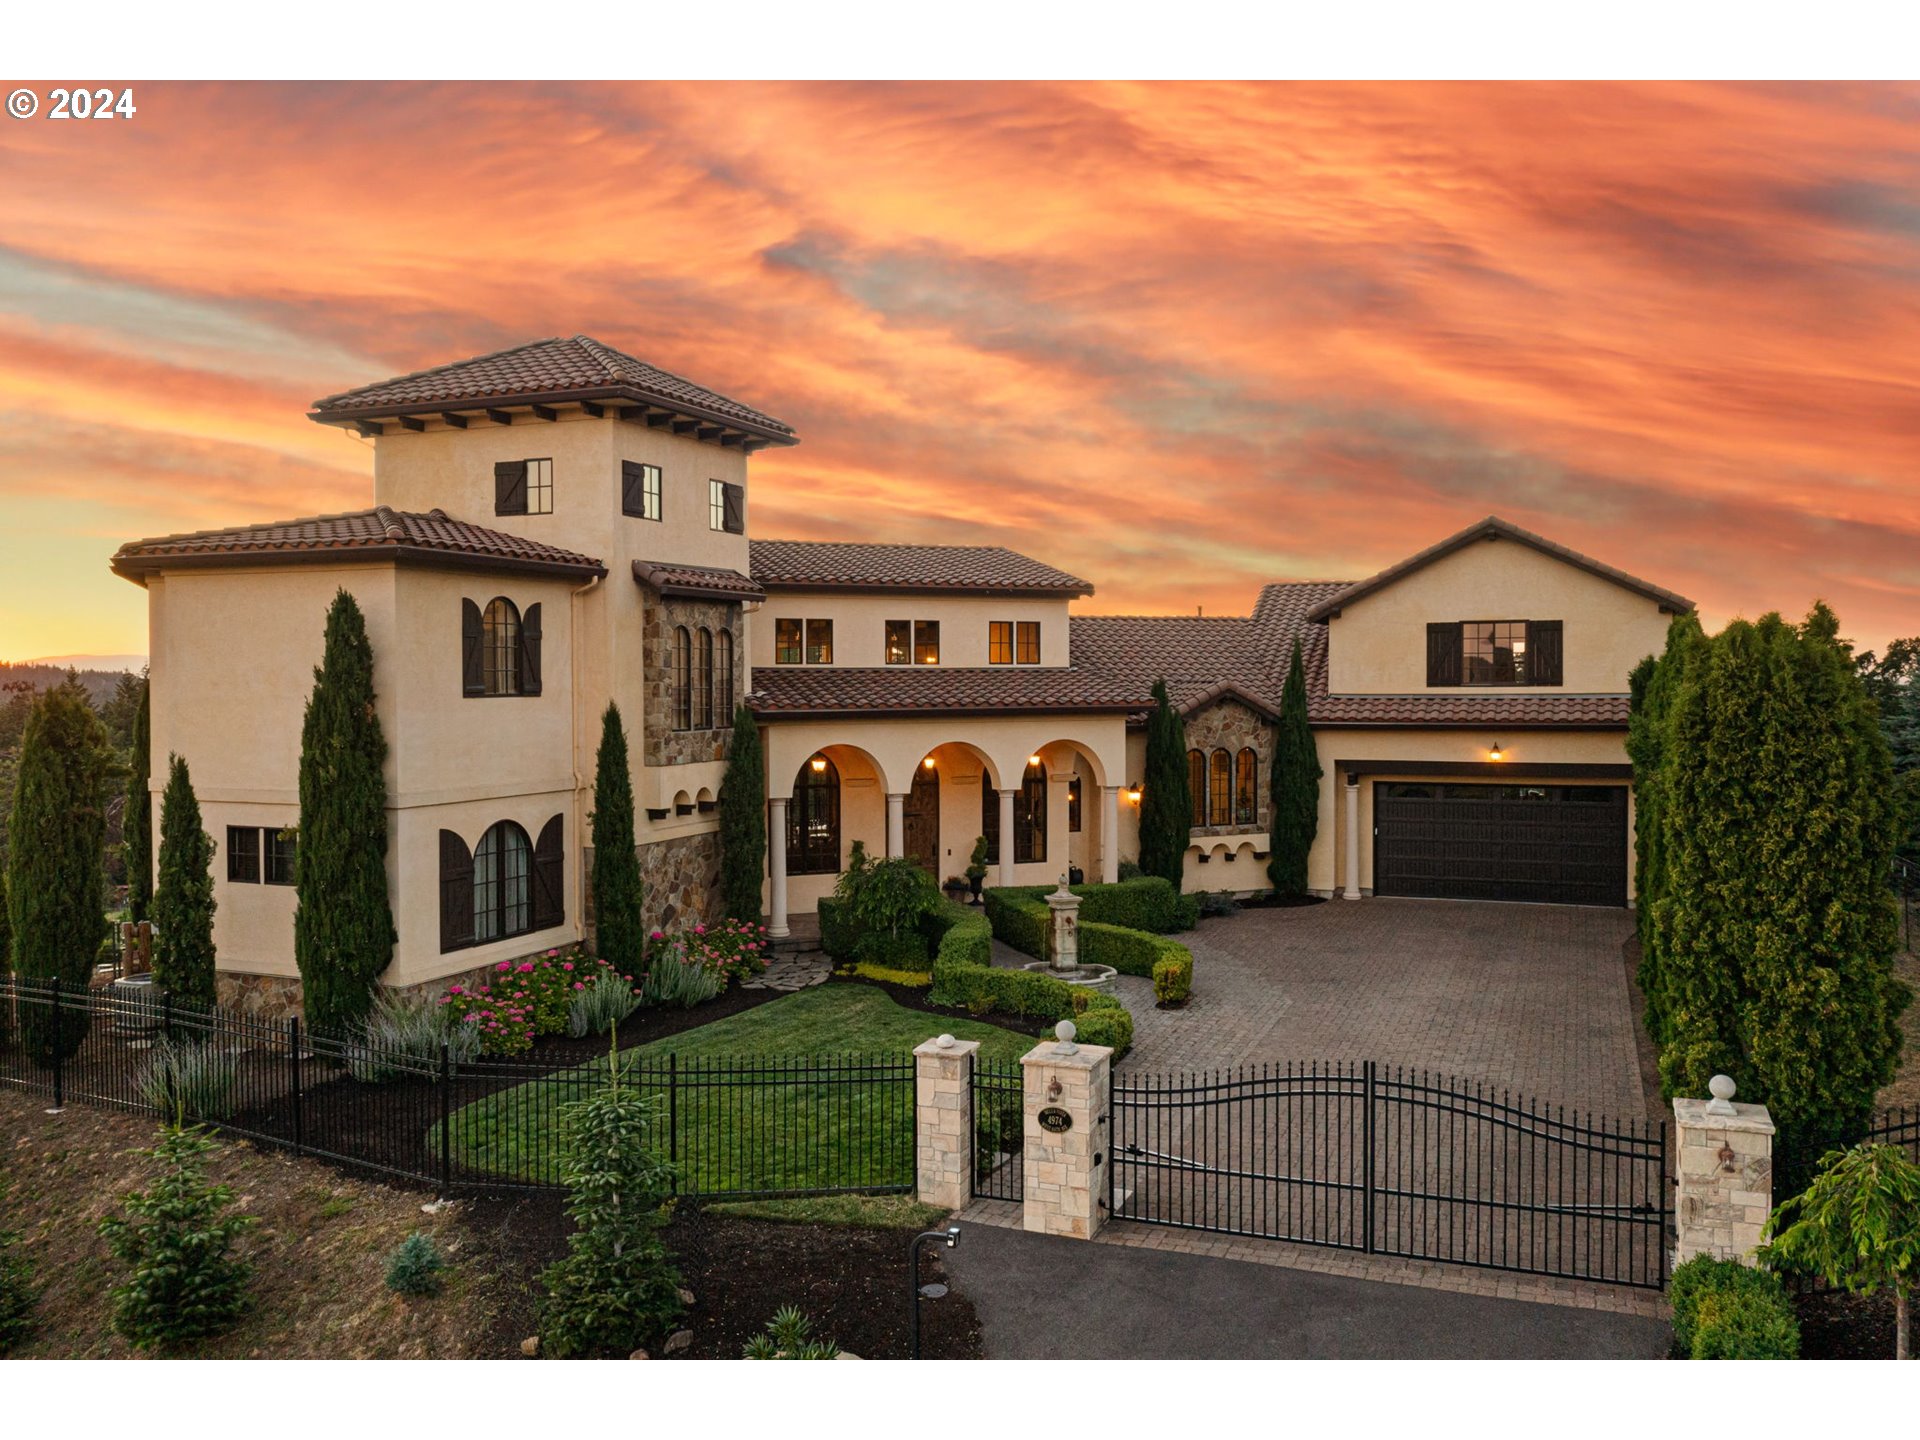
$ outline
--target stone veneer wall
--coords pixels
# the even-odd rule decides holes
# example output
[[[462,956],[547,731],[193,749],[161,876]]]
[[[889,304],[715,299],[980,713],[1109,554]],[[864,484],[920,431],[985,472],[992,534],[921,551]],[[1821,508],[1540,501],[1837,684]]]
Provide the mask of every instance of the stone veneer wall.
[[[639,851],[643,889],[643,913],[648,929],[670,930],[713,921],[718,912],[721,847],[718,830],[641,845]]]
[[[1194,838],[1248,834],[1269,827],[1271,768],[1274,752],[1274,728],[1264,717],[1237,699],[1225,696],[1184,718],[1187,749],[1199,749],[1210,754],[1214,749],[1225,749],[1236,758],[1241,748],[1254,748],[1258,762],[1256,777],[1256,818],[1253,826],[1227,824],[1193,828],[1191,833]]]
[[[683,625],[695,638],[695,665],[698,661],[697,633],[702,626],[717,634],[724,627],[734,638],[733,692],[737,705],[746,695],[746,641],[743,632],[741,606],[736,602],[699,601],[675,597],[650,596],[644,610],[643,641],[645,658],[642,757],[645,764],[655,766],[726,760],[729,752],[731,712],[723,716],[720,687],[715,686],[715,728],[684,731],[674,729],[674,634]]]
[[[264,1022],[281,1022],[293,1015],[303,1015],[303,995],[301,978],[222,971],[216,977],[216,1003],[219,1008]],[[436,998],[454,984],[471,986],[482,982],[501,962],[497,960],[468,970],[403,987],[384,987],[405,998]],[[568,940],[534,946],[507,960],[509,964],[575,943]]]

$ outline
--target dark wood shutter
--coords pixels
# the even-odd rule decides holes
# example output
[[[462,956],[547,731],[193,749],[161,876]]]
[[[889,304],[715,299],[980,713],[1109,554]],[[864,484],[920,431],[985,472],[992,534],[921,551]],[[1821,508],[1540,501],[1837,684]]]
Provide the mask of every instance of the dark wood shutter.
[[[724,529],[727,533],[744,534],[744,486],[727,482],[723,487],[723,509]]]
[[[560,925],[565,920],[564,882],[563,815],[557,813],[543,826],[534,849],[532,879],[532,928],[537,931]]]
[[[542,693],[541,674],[542,652],[542,607],[537,603],[526,608],[522,615],[519,631],[520,694],[527,696],[536,696]]]
[[[621,474],[622,511],[624,515],[645,518],[645,482],[644,467],[637,462],[621,461]]]
[[[1530,684],[1558,686],[1563,684],[1563,621],[1553,621],[1527,621],[1528,680]]]
[[[1462,625],[1458,622],[1439,622],[1427,624],[1427,686],[1459,686],[1462,682]]]
[[[462,599],[462,688],[464,696],[479,696],[485,693],[483,657],[483,617],[479,605],[471,599]]]
[[[440,835],[441,949],[443,953],[471,946],[474,940],[474,868],[471,854],[461,837],[453,831],[442,829]]]
[[[495,466],[496,498],[496,515],[524,515],[528,513],[527,477],[528,467],[525,460],[497,462]]]

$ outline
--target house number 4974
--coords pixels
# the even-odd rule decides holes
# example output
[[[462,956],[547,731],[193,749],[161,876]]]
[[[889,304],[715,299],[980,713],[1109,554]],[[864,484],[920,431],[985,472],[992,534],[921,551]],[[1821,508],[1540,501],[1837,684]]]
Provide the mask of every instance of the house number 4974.
[[[49,92],[49,119],[94,119],[133,118],[136,112],[131,88],[120,90],[117,100],[110,88],[57,88]]]

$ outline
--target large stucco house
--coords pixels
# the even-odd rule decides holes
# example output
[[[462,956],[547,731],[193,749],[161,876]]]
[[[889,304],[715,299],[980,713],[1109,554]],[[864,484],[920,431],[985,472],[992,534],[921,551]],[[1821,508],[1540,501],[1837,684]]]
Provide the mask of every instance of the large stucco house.
[[[217,938],[225,999],[263,1010],[296,1003],[292,871],[301,721],[331,597],[345,587],[366,614],[388,746],[389,879],[399,941],[387,983],[419,987],[586,935],[588,822],[601,711],[617,701],[629,727],[642,870],[654,924],[688,923],[709,913],[720,863],[715,812],[736,700],[750,704],[765,730],[769,798],[768,928],[779,936],[829,892],[854,842],[957,876],[980,834],[991,841],[991,883],[1042,883],[1072,868],[1109,880],[1135,851],[1148,689],[1163,677],[1186,722],[1194,804],[1188,887],[1235,892],[1263,889],[1272,728],[1293,643],[1302,642],[1324,782],[1309,883],[1328,895],[1412,895],[1611,905],[1630,904],[1632,800],[1624,749],[1628,673],[1690,601],[1497,519],[1485,519],[1367,580],[1270,583],[1243,617],[1073,615],[1092,584],[1007,549],[752,539],[749,457],[798,438],[784,423],[591,339],[551,339],[363,387],[317,401],[310,417],[373,446],[374,504],[362,511],[130,542],[112,565],[149,592],[155,805],[170,752],[187,757],[217,851]]]

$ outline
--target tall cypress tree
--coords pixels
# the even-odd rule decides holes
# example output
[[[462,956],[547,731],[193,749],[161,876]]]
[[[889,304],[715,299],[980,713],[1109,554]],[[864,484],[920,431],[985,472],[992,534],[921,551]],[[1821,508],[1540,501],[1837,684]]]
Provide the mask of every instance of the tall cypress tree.
[[[1708,645],[1696,614],[1676,615],[1669,627],[1664,654],[1656,661],[1649,657],[1630,674],[1630,715],[1626,746],[1634,777],[1636,922],[1642,949],[1637,977],[1646,1005],[1645,1019],[1649,1035],[1658,1043],[1666,1039],[1669,1005],[1665,992],[1664,942],[1652,924],[1658,901],[1667,893],[1667,877],[1664,815],[1669,775],[1664,761],[1672,708],[1692,666]]]
[[[7,883],[15,971],[23,981],[45,983],[57,979],[73,994],[85,991],[106,929],[103,894],[106,802],[116,765],[107,734],[78,682],[71,679],[36,698],[25,727],[12,802]],[[52,1065],[56,1055],[74,1054],[87,1034],[87,1014],[67,1011],[56,1017],[48,1007],[30,1006],[21,1010],[22,1038],[37,1064]]]
[[[1284,898],[1305,897],[1308,887],[1308,859],[1317,831],[1320,783],[1323,774],[1307,713],[1307,693],[1301,642],[1296,636],[1276,728],[1274,757],[1270,777],[1270,857],[1267,871],[1276,894]]]
[[[149,919],[153,898],[153,836],[151,798],[151,748],[150,678],[140,680],[140,696],[133,726],[130,769],[123,822],[124,852],[128,883],[129,918],[136,922]]]
[[[1901,1042],[1896,1018],[1910,997],[1892,972],[1897,925],[1886,879],[1898,828],[1888,745],[1828,608],[1818,604],[1800,628],[1769,614],[1756,623],[1736,621],[1701,647],[1671,703],[1661,759],[1664,778],[1658,820],[1664,868],[1653,916],[1665,1017],[1659,1072],[1668,1094],[1700,1094],[1715,1071],[1733,1075],[1744,1098],[1769,1105],[1782,1134],[1781,1193],[1792,1194],[1824,1147],[1859,1138],[1879,1089],[1895,1073]]]
[[[603,733],[597,753],[594,808],[591,820],[593,851],[592,878],[597,949],[599,956],[630,974],[638,974],[646,955],[642,884],[636,847],[634,806],[627,742],[619,710],[610,702],[603,716]]]
[[[1139,831],[1139,864],[1144,874],[1163,876],[1179,890],[1183,883],[1185,858],[1191,832],[1191,804],[1183,721],[1171,705],[1164,680],[1157,680],[1151,691],[1155,706],[1149,716]]]
[[[374,660],[362,613],[350,593],[340,589],[328,611],[323,657],[305,713],[299,774],[300,818],[296,859],[295,953],[303,984],[305,1016],[312,1027],[337,1031],[358,1027],[370,1010],[375,980],[391,961],[395,939],[385,862],[388,840],[384,762],[388,749],[375,707]]]
[[[216,997],[213,919],[216,906],[212,868],[215,844],[205,830],[185,759],[176,755],[170,757],[168,783],[163,794],[158,883],[151,906],[155,928],[154,979],[178,1001],[211,1009]]]
[[[719,830],[721,849],[721,886],[724,915],[737,921],[757,925],[761,914],[762,885],[767,855],[766,790],[763,751],[754,716],[744,704],[735,713],[728,764],[719,793]]]

